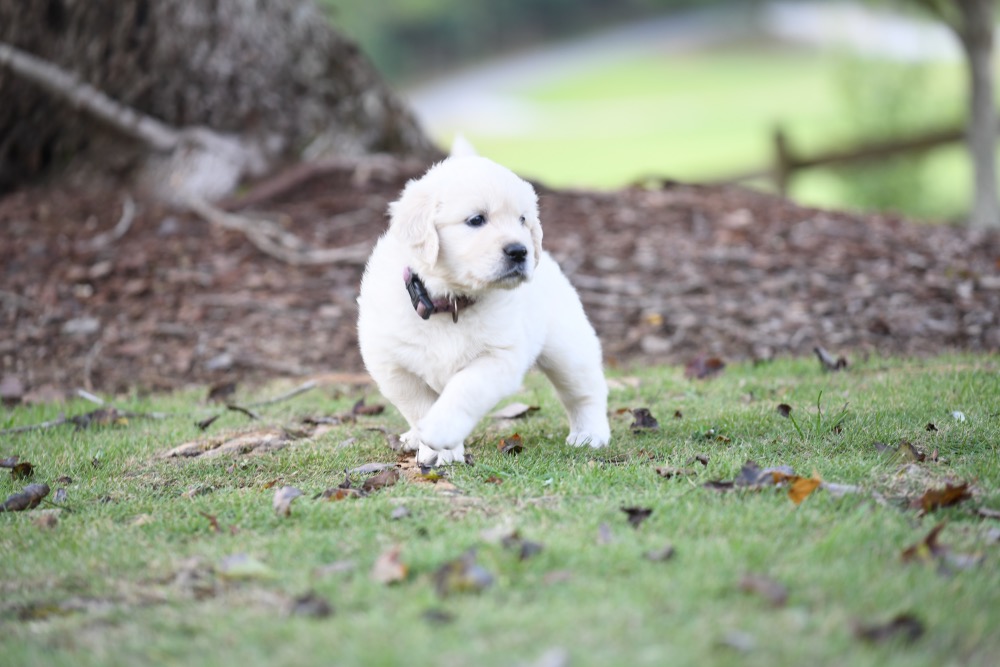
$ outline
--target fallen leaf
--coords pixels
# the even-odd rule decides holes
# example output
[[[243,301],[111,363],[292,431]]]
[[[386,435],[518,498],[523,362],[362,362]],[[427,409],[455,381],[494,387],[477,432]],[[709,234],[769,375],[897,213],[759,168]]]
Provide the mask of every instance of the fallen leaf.
[[[352,415],[372,416],[381,414],[385,410],[385,406],[381,404],[367,405],[365,403],[365,399],[363,398],[355,403],[351,411]]]
[[[726,364],[720,357],[710,357],[698,356],[686,365],[684,374],[686,378],[704,379],[712,377],[722,372]]]
[[[621,509],[627,516],[627,520],[632,527],[637,529],[651,514],[653,510],[652,508],[632,507],[622,507]]]
[[[683,414],[679,409],[675,411],[673,415],[674,419],[681,419],[683,418]]]
[[[812,492],[822,484],[822,480],[814,470],[813,477],[807,478],[796,476],[789,479],[791,485],[788,492],[788,496],[791,501],[797,505],[801,504]]]
[[[273,508],[278,515],[286,517],[290,516],[292,502],[297,498],[304,494],[299,488],[288,486],[284,486],[276,489],[273,500]]]
[[[476,556],[477,552],[475,548],[471,548],[456,559],[446,562],[435,571],[433,578],[436,591],[440,597],[446,597],[454,593],[479,592],[491,586],[494,582],[494,576],[476,562]]]
[[[256,412],[248,408],[233,404],[226,404],[226,409],[230,411],[237,412],[246,416],[252,420],[256,421],[261,419],[261,416]]]
[[[709,455],[699,454],[688,459],[685,463],[685,465],[690,465],[695,462],[700,463],[707,468],[709,461]]]
[[[400,478],[400,472],[394,467],[383,471],[365,480],[360,488],[363,493],[370,493],[396,484]]]
[[[883,643],[890,640],[899,639],[907,644],[915,642],[924,632],[923,623],[913,615],[908,613],[898,615],[886,623],[876,624],[859,624],[855,626],[854,632],[856,637],[862,640],[874,643]]]
[[[384,471],[385,470],[398,468],[396,463],[392,463],[370,462],[346,471],[348,475],[359,474],[370,474]]]
[[[531,413],[539,410],[540,406],[531,406],[518,402],[514,402],[503,407],[493,412],[490,416],[495,419],[514,419],[524,417]]]
[[[210,386],[206,399],[209,402],[216,402],[221,403],[233,396],[237,388],[237,383],[234,381],[223,381]]]
[[[789,418],[792,411],[792,407],[785,403],[780,403],[776,408],[776,410],[781,417]]]
[[[928,513],[942,507],[946,507],[954,505],[971,498],[968,483],[963,483],[956,485],[949,484],[943,489],[929,489],[918,499],[914,503],[916,506],[921,508],[924,513]]]
[[[842,356],[835,358],[827,351],[822,347],[818,346],[814,348],[814,352],[819,360],[824,370],[831,371],[838,371],[848,367],[848,362],[846,358]]]
[[[658,475],[667,479],[697,474],[695,470],[688,468],[676,468],[668,466],[656,466],[654,469],[657,475]]]
[[[931,423],[929,423],[925,426],[925,430],[929,432],[934,432],[938,431],[938,429],[935,424]]]
[[[498,485],[503,483],[503,479],[495,475],[492,475],[483,481],[486,483],[494,484]]]
[[[38,527],[42,529],[54,529],[58,524],[58,515],[61,510],[41,510],[34,514],[33,523]]]
[[[289,615],[296,616],[303,616],[311,618],[326,618],[334,614],[334,610],[329,601],[312,591],[308,592],[293,599],[290,603],[287,611]]]
[[[21,480],[29,478],[34,475],[34,470],[33,466],[30,462],[24,461],[15,464],[11,469],[11,478],[15,480]]]
[[[394,545],[385,551],[376,558],[370,573],[371,578],[378,583],[387,585],[403,581],[407,578],[408,567],[400,561],[401,549],[400,545]]]
[[[739,583],[739,588],[745,592],[755,594],[765,599],[774,607],[780,607],[786,604],[788,596],[788,592],[785,586],[775,580],[763,575],[757,574],[747,574],[742,577]]]
[[[921,541],[904,549],[901,555],[902,562],[924,561],[931,560],[942,556],[947,549],[938,543],[938,537],[945,526],[945,522],[941,522],[936,525]]]
[[[67,500],[68,494],[67,490],[63,487],[59,487],[55,492],[53,498],[53,502],[57,504],[63,503]]]
[[[323,492],[318,497],[324,500],[333,501],[340,501],[349,498],[359,498],[361,495],[359,489],[338,487],[327,489]]]
[[[202,511],[200,511],[199,514],[207,519],[213,532],[218,533],[220,532],[220,526],[216,516]]]
[[[647,408],[637,408],[632,411],[634,420],[630,427],[633,433],[639,433],[643,431],[655,430],[659,430],[659,424]]]
[[[14,455],[0,460],[0,468],[12,468],[16,465],[19,460],[19,456]]]
[[[51,488],[46,484],[30,484],[24,488],[21,492],[10,495],[4,502],[0,511],[21,511],[31,509],[37,506],[49,493]]]
[[[516,433],[512,435],[501,439],[498,444],[498,450],[503,454],[517,454],[523,451],[523,445],[521,436]]]

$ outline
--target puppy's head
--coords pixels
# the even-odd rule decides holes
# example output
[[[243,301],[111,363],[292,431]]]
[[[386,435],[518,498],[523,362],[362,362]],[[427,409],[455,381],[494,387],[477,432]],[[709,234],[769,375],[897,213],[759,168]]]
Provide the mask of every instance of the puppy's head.
[[[412,270],[418,272],[431,291],[473,295],[495,288],[513,288],[530,279],[540,258],[542,234],[538,216],[537,197],[532,187],[509,170],[483,157],[464,155],[449,158],[431,168],[423,177],[409,182],[398,200],[389,206],[391,219],[389,231],[412,250]]]

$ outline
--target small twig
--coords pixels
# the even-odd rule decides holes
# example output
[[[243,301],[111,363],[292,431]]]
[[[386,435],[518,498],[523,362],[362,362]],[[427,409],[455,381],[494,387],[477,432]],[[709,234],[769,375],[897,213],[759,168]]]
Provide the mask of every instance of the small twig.
[[[254,408],[273,404],[290,399],[298,395],[309,391],[317,387],[318,383],[314,380],[310,380],[287,392],[271,398],[249,404],[247,407]]]
[[[250,409],[233,404],[227,404],[226,407],[228,410],[238,412],[243,414],[247,416],[253,420],[259,420],[261,419],[260,415]]]
[[[99,406],[103,406],[105,403],[105,401],[99,397],[93,394],[88,390],[78,388],[76,391],[77,396],[93,403]]]
[[[111,231],[101,233],[82,244],[85,249],[93,251],[102,249],[110,245],[123,237],[129,230],[135,219],[136,207],[135,200],[127,193],[123,201],[122,214],[118,222]]]
[[[62,417],[61,418],[36,424],[28,425],[0,430],[0,435],[8,435],[46,429],[65,424],[70,422],[70,418]]]

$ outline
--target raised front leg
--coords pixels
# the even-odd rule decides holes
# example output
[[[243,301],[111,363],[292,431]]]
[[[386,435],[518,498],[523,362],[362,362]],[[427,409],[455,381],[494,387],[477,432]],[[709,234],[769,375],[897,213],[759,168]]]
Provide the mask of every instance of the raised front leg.
[[[464,440],[484,416],[503,398],[515,392],[520,386],[526,369],[518,367],[511,361],[498,357],[483,357],[474,361],[450,379],[440,396],[414,430],[419,441],[417,460],[422,465],[441,465],[464,460]]]
[[[404,451],[416,451],[419,446],[419,439],[416,434],[416,426],[430,410],[438,396],[421,378],[403,369],[395,368],[391,369],[370,369],[371,373],[384,397],[396,407],[407,421],[410,429],[400,437]]]

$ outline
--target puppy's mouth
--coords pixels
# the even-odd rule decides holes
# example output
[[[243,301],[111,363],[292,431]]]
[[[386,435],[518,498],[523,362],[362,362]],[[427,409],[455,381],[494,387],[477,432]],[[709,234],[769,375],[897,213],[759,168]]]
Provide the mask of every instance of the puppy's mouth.
[[[492,279],[493,284],[500,287],[511,288],[515,287],[528,280],[529,276],[527,267],[522,263],[518,263],[505,268]]]

